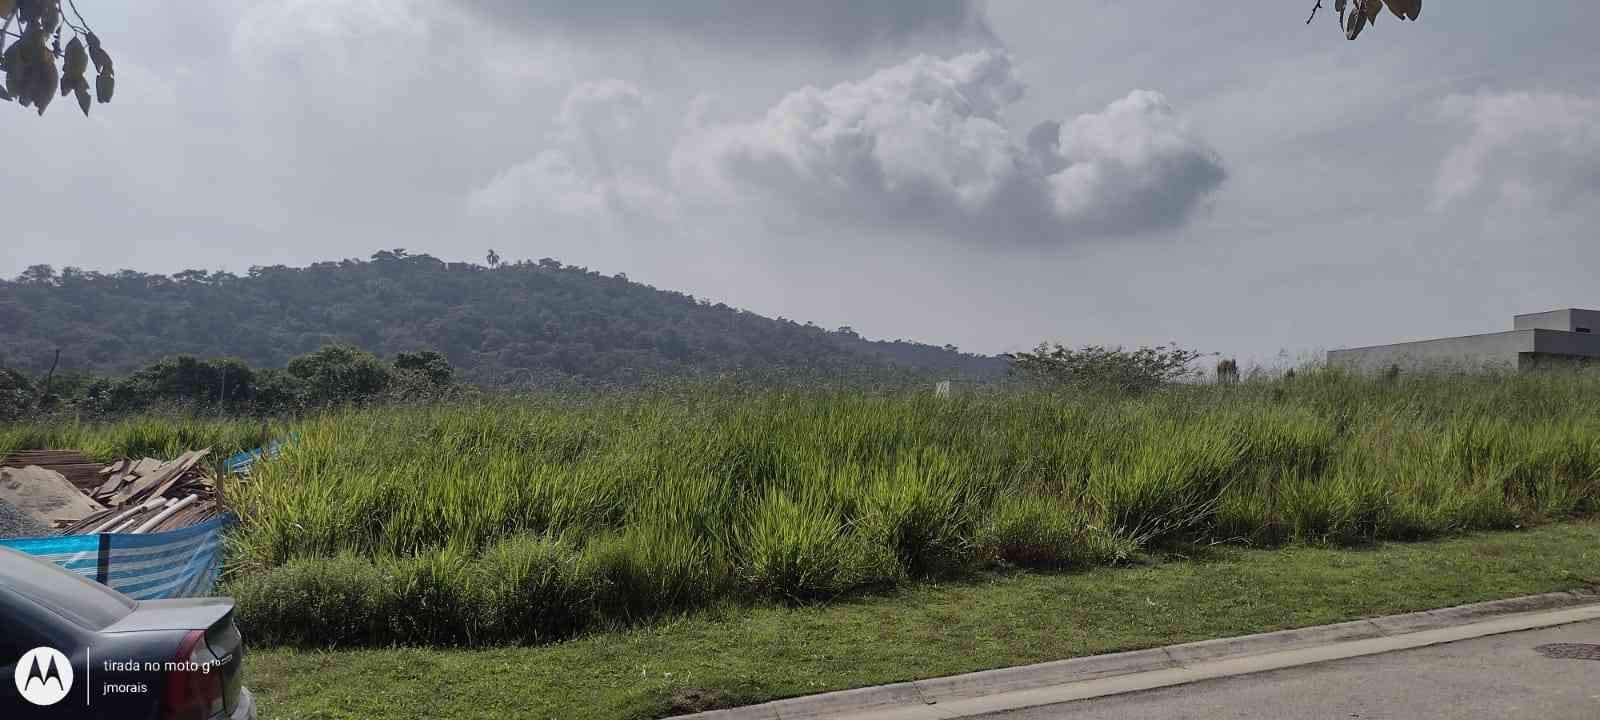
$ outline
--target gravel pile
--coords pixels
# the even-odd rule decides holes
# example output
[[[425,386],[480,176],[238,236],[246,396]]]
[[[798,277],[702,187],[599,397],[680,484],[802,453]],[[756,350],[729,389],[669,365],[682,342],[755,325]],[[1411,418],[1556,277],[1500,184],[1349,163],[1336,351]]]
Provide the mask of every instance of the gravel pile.
[[[52,534],[52,530],[38,521],[30,515],[19,510],[4,500],[0,500],[0,538],[15,537],[28,537],[48,535]]]

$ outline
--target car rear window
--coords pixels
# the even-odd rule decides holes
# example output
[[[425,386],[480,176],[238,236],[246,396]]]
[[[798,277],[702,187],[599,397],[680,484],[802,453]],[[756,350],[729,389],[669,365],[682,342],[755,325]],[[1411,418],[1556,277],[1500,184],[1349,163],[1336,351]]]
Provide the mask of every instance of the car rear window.
[[[136,607],[136,602],[125,595],[49,562],[6,548],[0,548],[0,583],[44,606],[61,614],[86,629],[99,630],[128,615]]]

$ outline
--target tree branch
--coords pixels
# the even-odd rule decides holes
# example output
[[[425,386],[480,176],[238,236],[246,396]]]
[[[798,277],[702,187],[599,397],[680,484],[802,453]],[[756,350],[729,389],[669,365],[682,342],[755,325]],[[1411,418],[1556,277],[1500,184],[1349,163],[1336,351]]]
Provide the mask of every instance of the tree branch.
[[[1322,7],[1322,0],[1317,0],[1306,23],[1308,26],[1314,19],[1316,14]]]
[[[82,27],[81,34],[88,34],[92,32],[88,24],[76,7],[75,4],[75,0],[68,0],[68,4],[73,13],[77,18],[79,23]],[[79,30],[75,26],[73,30]]]

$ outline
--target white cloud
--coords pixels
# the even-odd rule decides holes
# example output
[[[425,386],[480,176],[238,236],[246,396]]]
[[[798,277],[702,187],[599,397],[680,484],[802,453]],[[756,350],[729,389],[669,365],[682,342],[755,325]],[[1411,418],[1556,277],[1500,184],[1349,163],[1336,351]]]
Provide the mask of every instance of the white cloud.
[[[1099,113],[1082,115],[1060,128],[1060,170],[1048,178],[1057,210],[1066,224],[1112,234],[1181,224],[1204,195],[1221,183],[1225,176],[1219,154],[1205,141],[1192,132],[1160,93],[1136,90]]]
[[[1435,182],[1435,208],[1439,209],[1470,200],[1489,200],[1516,208],[1558,208],[1589,200],[1600,185],[1600,98],[1572,94],[1523,92],[1499,94],[1451,95],[1439,107],[1445,120],[1470,128],[1470,135],[1446,155]]]
[[[469,211],[481,217],[530,222],[561,220],[669,223],[677,213],[677,199],[659,183],[652,155],[662,155],[654,148],[662,132],[650,122],[650,100],[638,88],[622,81],[608,79],[579,84],[562,102],[547,146],[528,159],[499,172],[490,182],[474,191],[468,198]]]
[[[1006,52],[982,51],[945,59],[920,56],[861,80],[823,89],[809,87],[789,93],[756,122],[704,128],[678,146],[672,163],[679,184],[703,201],[755,205],[759,212],[827,222],[848,219],[887,229],[937,232],[977,242],[1059,242],[1082,236],[1131,234],[1181,224],[1200,200],[1220,185],[1225,175],[1217,152],[1190,130],[1159,93],[1136,91],[1098,113],[1037,127],[1023,144],[1006,128],[1000,114],[1025,93]]]

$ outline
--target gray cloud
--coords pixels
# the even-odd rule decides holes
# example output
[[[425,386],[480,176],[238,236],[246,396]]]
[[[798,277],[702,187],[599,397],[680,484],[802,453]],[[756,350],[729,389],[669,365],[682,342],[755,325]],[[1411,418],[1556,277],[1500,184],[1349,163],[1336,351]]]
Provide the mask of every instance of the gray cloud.
[[[1046,179],[1053,193],[1054,206],[1066,230],[1115,235],[1180,226],[1208,194],[1221,185],[1227,175],[1218,152],[1192,131],[1160,93],[1137,90],[1108,106],[1103,112],[1081,115],[1060,128],[1059,156],[1047,164],[1053,171]]]
[[[1007,53],[981,51],[946,59],[920,56],[859,81],[822,89],[808,87],[788,94],[756,122],[712,127],[685,141],[675,153],[674,170],[680,184],[710,202],[757,203],[764,214],[780,213],[827,223],[850,217],[873,228],[945,235],[976,243],[1059,242],[1090,236],[1127,235],[1179,225],[1226,177],[1218,153],[1190,129],[1158,92],[1135,91],[1098,112],[1037,125],[1021,144],[1002,121],[1002,111],[1025,94]]]
[[[1521,207],[1561,207],[1591,201],[1596,190],[1600,190],[1600,98],[1572,94],[1516,92],[1449,96],[1440,105],[1440,115],[1449,122],[1469,128],[1471,133],[1443,159],[1435,185],[1435,209],[1447,209],[1472,200],[1491,201]]]
[[[900,43],[922,36],[988,45],[994,40],[979,4],[970,0],[810,0],[787,3],[763,2],[730,3],[723,0],[460,0],[463,4],[497,19],[537,31],[555,29],[603,35],[642,35],[662,32],[675,33],[722,46],[809,48],[851,52],[887,43]]]
[[[570,223],[570,232],[593,231],[593,222],[616,223],[622,230],[631,227],[656,227],[674,222],[678,213],[676,197],[657,180],[660,174],[654,157],[664,154],[657,149],[672,141],[665,128],[650,123],[652,101],[641,89],[615,78],[582,83],[570,91],[562,103],[545,146],[529,158],[498,173],[489,183],[472,191],[467,200],[467,210],[474,218],[523,223]]]

